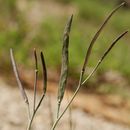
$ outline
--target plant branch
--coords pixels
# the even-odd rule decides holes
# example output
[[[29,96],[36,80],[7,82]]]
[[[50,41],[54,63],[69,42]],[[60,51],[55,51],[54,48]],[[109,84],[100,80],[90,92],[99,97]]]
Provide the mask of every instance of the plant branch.
[[[117,42],[118,41],[129,31],[127,31],[125,32],[118,37],[111,45],[106,51],[97,64],[92,71],[88,76],[82,84],[83,75],[83,71],[81,71],[80,77],[79,84],[71,99],[70,98],[70,102],[69,102],[64,110],[55,122],[52,127],[51,130],[54,130],[57,125],[59,121],[63,116],[71,104],[75,98],[79,91],[82,86],[83,84],[84,86],[84,83],[88,81],[93,75],[96,71],[104,59],[113,47]]]
[[[92,39],[91,43],[90,44],[87,52],[86,55],[82,70],[85,72],[86,67],[91,53],[92,52],[92,48],[94,44],[99,36],[101,32],[110,19],[118,9],[120,9],[123,5],[124,7],[125,2],[124,2],[118,6],[110,13],[101,26]]]
[[[42,94],[42,95],[36,108],[35,107],[35,111],[34,111],[30,120],[28,124],[27,130],[31,130],[32,123],[37,111],[38,111],[39,107],[40,107],[43,100],[45,96],[45,94]]]
[[[32,123],[37,111],[38,111],[39,107],[40,107],[43,100],[46,94],[47,84],[47,73],[46,66],[43,53],[41,51],[41,57],[43,72],[43,92],[41,97],[36,107],[33,112],[32,116],[28,124],[27,130],[31,130]],[[35,55],[36,57],[36,53],[34,53]],[[37,66],[37,64],[35,65]],[[36,58],[35,57],[35,59],[36,59]],[[38,67],[36,67],[36,68],[37,68]]]

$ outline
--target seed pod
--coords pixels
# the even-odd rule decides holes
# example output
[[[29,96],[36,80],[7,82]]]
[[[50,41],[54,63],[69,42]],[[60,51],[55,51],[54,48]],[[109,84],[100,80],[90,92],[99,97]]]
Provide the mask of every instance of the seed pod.
[[[123,6],[125,5],[125,2],[124,2],[118,6],[110,13],[101,26],[92,39],[92,40],[87,51],[85,59],[82,70],[83,70],[83,73],[85,71],[89,58],[92,51],[93,46],[99,36],[103,29],[110,19],[114,14],[116,12]]]
[[[19,87],[21,93],[24,100],[27,105],[29,105],[28,98],[25,91],[23,86],[20,80],[19,74],[16,63],[14,58],[13,51],[14,50],[10,49],[10,55],[13,68],[14,73]]]
[[[45,95],[46,94],[47,84],[47,71],[44,57],[43,52],[41,52],[41,58],[42,64],[43,78],[43,94]]]
[[[58,112],[59,114],[60,105],[63,98],[67,82],[68,72],[69,56],[68,57],[69,53],[68,49],[69,47],[69,36],[71,28],[72,23],[73,15],[69,18],[69,20],[66,25],[64,32],[63,39],[62,55],[62,61],[61,72],[59,84],[58,93],[58,105],[59,103],[58,108]]]

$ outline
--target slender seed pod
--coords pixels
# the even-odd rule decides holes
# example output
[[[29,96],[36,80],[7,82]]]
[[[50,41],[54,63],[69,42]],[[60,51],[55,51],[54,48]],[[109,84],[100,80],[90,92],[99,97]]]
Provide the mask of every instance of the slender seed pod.
[[[44,57],[43,52],[41,52],[41,58],[42,64],[43,78],[43,95],[45,96],[47,88],[47,71]]]
[[[37,87],[38,73],[38,65],[37,52],[35,48],[34,47],[34,52],[35,66],[35,74],[34,78],[35,76],[34,81],[34,93],[33,106],[33,111],[35,111],[36,102],[36,98],[37,94],[36,96],[37,92]]]
[[[111,44],[107,50],[106,48],[106,50],[102,56],[97,63],[97,64],[91,73],[90,76],[94,74],[92,73],[95,73],[99,66],[108,54],[118,41],[128,33],[128,31],[126,31],[124,32],[115,39]],[[89,78],[89,75],[82,83],[81,85],[84,85],[86,81],[87,82]]]
[[[24,100],[27,105],[29,104],[28,98],[25,91],[23,86],[20,80],[19,72],[18,71],[16,63],[14,57],[13,51],[14,50],[10,49],[10,55],[13,68],[14,73],[19,87],[21,94]]]
[[[108,16],[103,23],[99,29],[94,36],[90,44],[87,52],[86,55],[83,66],[82,70],[83,72],[83,74],[85,70],[90,56],[93,46],[100,34],[103,29],[110,19],[114,14],[116,12],[123,6],[124,6],[125,2],[124,2],[118,6],[114,9],[113,10]]]
[[[64,96],[66,86],[67,82],[68,72],[69,56],[69,50],[68,52],[69,44],[69,38],[72,22],[73,18],[73,14],[69,19],[65,27],[63,38],[63,42],[62,53],[62,61],[61,72],[59,84],[58,93],[58,106],[57,115],[58,117],[60,106],[60,105]]]

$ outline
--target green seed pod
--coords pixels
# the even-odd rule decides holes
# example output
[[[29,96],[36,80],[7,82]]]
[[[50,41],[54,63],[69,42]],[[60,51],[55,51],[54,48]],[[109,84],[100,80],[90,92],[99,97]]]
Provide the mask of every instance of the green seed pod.
[[[62,55],[62,61],[61,72],[59,84],[58,93],[58,111],[57,115],[59,113],[60,105],[62,100],[64,96],[66,86],[67,82],[68,72],[69,56],[69,50],[68,52],[69,44],[69,36],[71,28],[72,23],[73,15],[69,18],[69,20],[66,25],[64,32],[63,39]]]

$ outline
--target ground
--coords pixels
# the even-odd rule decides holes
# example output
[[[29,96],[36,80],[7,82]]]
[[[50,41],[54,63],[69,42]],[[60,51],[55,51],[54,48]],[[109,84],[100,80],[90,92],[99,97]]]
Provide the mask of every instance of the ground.
[[[19,90],[16,86],[11,86],[7,85],[1,78],[0,83],[0,123],[0,129],[3,130],[21,130],[26,129],[26,126],[28,122],[27,120],[26,107],[21,97]],[[129,130],[130,128],[130,127],[127,126],[122,124],[122,125],[117,123],[113,123],[102,118],[98,116],[93,116],[90,114],[83,111],[83,109],[75,107],[74,107],[72,112],[73,124],[76,130],[82,129],[83,130]],[[40,109],[37,114],[33,125],[33,129],[31,130],[47,130],[50,128],[50,124],[48,104],[48,97],[46,97]],[[57,130],[61,128],[62,126],[62,130],[70,129],[69,128],[68,118],[68,114],[67,112],[59,124]],[[52,112],[54,112],[56,108],[56,98],[54,94],[48,94],[51,95]],[[28,94],[30,99],[32,99],[32,91],[30,90],[28,90]],[[40,93],[38,93],[38,98],[40,95]],[[66,101],[63,104],[64,107]],[[55,118],[55,113],[53,113],[54,115]]]

